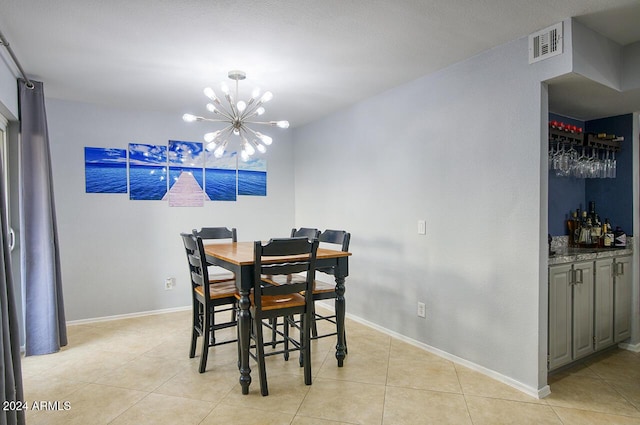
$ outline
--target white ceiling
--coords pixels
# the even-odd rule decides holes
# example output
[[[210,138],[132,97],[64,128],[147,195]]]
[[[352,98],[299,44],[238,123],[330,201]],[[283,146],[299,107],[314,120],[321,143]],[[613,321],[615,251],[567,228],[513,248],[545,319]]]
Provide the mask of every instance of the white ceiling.
[[[640,0],[240,0],[0,0],[0,29],[30,77],[45,83],[45,92],[50,97],[125,107],[169,111],[179,118],[185,111],[205,115],[202,89],[207,86],[217,87],[231,69],[242,69],[248,78],[240,84],[242,98],[255,86],[271,90],[276,97],[268,104],[266,119],[288,119],[294,127],[312,121],[355,102],[428,74],[493,47],[536,31],[569,17],[576,16],[586,25],[623,45],[640,40]],[[640,110],[639,96],[636,110]]]

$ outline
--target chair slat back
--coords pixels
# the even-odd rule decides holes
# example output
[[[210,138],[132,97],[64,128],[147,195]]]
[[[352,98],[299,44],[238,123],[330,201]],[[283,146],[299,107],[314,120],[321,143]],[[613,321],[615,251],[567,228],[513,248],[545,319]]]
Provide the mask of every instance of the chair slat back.
[[[298,229],[293,228],[291,232],[291,238],[298,237],[305,237],[309,239],[309,240],[318,239],[320,232],[318,229],[314,228],[308,228],[302,227]]]
[[[303,236],[294,238],[272,239],[264,246],[261,241],[256,241],[254,250],[255,260],[254,293],[254,300],[257,308],[261,308],[261,296],[267,296],[291,294],[306,291],[305,295],[310,303],[313,282],[315,278],[315,268],[317,248],[319,242]],[[305,281],[295,280],[288,280],[284,283],[273,286],[261,285],[261,276],[266,275],[274,276],[279,275],[290,275],[297,273],[305,273]],[[301,256],[294,259],[276,261],[283,256]]]
[[[202,238],[194,236],[193,234],[181,233],[181,235],[185,249],[189,265],[189,269],[192,287],[193,290],[201,286],[205,296],[205,300],[209,300],[209,284],[204,284],[209,282],[208,270],[206,264],[206,258],[202,241]]]
[[[202,238],[203,240],[222,239],[231,239],[231,242],[237,242],[237,232],[236,228],[229,229],[226,227],[204,227],[199,230],[193,229],[192,233],[196,236]]]
[[[341,251],[348,252],[350,240],[350,233],[343,230],[338,230],[326,229],[319,235],[318,239],[321,244],[328,244],[340,246]],[[329,274],[334,274],[334,267],[319,268],[318,271]]]

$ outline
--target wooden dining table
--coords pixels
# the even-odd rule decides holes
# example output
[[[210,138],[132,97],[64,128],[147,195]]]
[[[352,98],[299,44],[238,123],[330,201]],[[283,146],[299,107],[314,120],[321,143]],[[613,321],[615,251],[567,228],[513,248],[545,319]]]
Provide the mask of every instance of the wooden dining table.
[[[238,320],[238,338],[240,357],[239,365],[240,375],[239,381],[241,385],[243,394],[248,394],[251,381],[249,358],[251,319],[249,294],[253,286],[255,260],[254,255],[255,242],[235,242],[231,243],[214,243],[204,245],[208,264],[221,267],[234,273],[238,290],[240,294]],[[336,357],[338,367],[342,367],[346,354],[344,325],[345,321],[345,279],[348,275],[348,260],[352,253],[324,248],[317,248],[316,269],[332,270],[336,285],[336,292],[335,307],[337,331]],[[285,257],[278,257],[276,261],[281,261]],[[295,260],[295,256],[291,256],[291,260]]]

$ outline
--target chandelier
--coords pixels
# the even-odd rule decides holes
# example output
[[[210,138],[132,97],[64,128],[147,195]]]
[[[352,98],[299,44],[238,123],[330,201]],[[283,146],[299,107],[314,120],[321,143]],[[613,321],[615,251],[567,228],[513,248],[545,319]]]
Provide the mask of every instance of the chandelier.
[[[246,79],[246,74],[242,71],[234,70],[227,73],[230,79],[235,81],[235,99],[232,95],[226,82],[221,84],[221,90],[226,101],[226,105],[222,103],[212,88],[208,87],[204,89],[204,94],[213,102],[206,105],[207,110],[220,118],[207,118],[190,114],[183,114],[183,120],[187,122],[203,121],[228,123],[224,129],[204,134],[204,139],[206,143],[206,150],[213,151],[216,158],[222,157],[226,150],[228,143],[228,139],[232,134],[241,138],[241,158],[245,161],[258,150],[261,154],[266,152],[266,146],[272,145],[272,138],[258,131],[253,130],[248,124],[257,124],[289,128],[289,121],[252,121],[266,111],[262,105],[273,98],[273,94],[268,91],[260,96],[260,89],[254,89],[251,98],[246,102],[238,100],[238,81]]]

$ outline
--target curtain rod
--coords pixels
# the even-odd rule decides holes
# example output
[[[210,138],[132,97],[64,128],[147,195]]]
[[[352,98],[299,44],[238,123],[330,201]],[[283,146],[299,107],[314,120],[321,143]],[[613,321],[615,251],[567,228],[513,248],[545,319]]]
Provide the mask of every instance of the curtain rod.
[[[7,50],[10,56],[17,67],[22,76],[26,83],[26,87],[30,89],[34,89],[34,85],[31,81],[27,76],[25,72],[10,46],[10,45],[2,33],[0,31],[0,45],[4,46]]]

